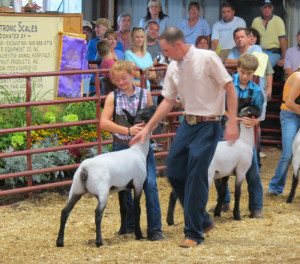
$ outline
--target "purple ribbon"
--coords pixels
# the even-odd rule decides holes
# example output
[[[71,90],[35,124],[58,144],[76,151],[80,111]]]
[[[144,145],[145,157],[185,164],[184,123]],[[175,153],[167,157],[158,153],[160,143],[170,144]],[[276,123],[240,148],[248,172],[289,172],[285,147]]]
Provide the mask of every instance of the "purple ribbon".
[[[77,38],[64,35],[62,39],[62,51],[61,56],[60,71],[84,70],[88,69],[87,56],[87,47],[85,39]],[[82,97],[82,78],[89,78],[89,74],[78,74],[76,75],[59,76],[58,82],[57,97],[71,98],[78,97]]]

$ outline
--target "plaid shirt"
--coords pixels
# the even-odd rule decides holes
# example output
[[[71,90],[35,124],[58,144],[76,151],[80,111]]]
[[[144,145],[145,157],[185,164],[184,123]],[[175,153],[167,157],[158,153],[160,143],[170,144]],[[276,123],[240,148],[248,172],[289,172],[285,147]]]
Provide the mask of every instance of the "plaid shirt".
[[[142,88],[135,86],[134,87],[134,91],[132,95],[130,96],[126,95],[122,90],[118,89],[117,92],[116,97],[117,95],[116,102],[116,107],[115,111],[116,115],[125,115],[122,109],[126,109],[132,116],[136,116],[136,114],[139,102],[139,97],[140,91]],[[145,108],[147,105],[147,94],[145,89],[143,93],[141,105],[141,109]],[[118,134],[114,133],[115,136],[122,140],[128,140],[132,138],[132,136]],[[114,94],[114,92],[111,93]]]

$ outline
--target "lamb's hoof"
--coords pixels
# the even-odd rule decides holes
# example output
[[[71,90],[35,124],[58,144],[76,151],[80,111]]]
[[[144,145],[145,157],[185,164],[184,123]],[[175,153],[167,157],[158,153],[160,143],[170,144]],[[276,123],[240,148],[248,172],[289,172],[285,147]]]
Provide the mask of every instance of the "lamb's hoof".
[[[293,197],[288,197],[287,201],[286,202],[288,203],[292,203],[293,199]]]
[[[129,228],[128,229],[124,228],[125,229],[121,228],[120,229],[119,231],[114,234],[117,235],[122,235],[127,234],[134,233],[134,227],[133,229]]]
[[[169,226],[174,225],[174,217],[173,216],[168,214],[166,220],[166,221]]]
[[[103,245],[103,242],[101,240],[100,242],[96,242],[96,246],[99,247]]]
[[[139,233],[137,234],[136,235],[136,240],[140,240],[144,238],[142,234],[143,233]]]
[[[236,215],[238,216],[234,216],[234,220],[238,221],[242,220],[241,219],[240,215]]]
[[[64,243],[62,242],[57,242],[56,245],[58,247],[64,247]]]
[[[215,210],[214,215],[214,217],[221,217],[221,212],[216,212]]]

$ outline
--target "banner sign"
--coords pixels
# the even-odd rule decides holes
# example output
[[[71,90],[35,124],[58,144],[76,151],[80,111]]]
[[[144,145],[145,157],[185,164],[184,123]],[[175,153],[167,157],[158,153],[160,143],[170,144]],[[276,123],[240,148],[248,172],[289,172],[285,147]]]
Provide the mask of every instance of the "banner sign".
[[[88,69],[87,57],[87,46],[85,36],[81,34],[73,34],[63,33],[61,40],[60,65],[59,67],[60,71],[84,70]],[[56,97],[66,98],[83,97],[83,79],[88,77],[80,74],[81,75],[71,75],[59,76],[58,81]]]
[[[58,71],[58,65],[59,43],[60,39],[57,31],[63,30],[63,20],[59,17],[27,17],[11,16],[9,14],[6,16],[0,16],[0,74],[6,74]],[[35,94],[46,95],[42,98],[37,99],[50,100],[54,98],[57,84],[57,77],[36,77],[31,79]],[[26,88],[26,79],[4,79],[0,80],[0,89],[3,87],[17,94],[25,94]]]

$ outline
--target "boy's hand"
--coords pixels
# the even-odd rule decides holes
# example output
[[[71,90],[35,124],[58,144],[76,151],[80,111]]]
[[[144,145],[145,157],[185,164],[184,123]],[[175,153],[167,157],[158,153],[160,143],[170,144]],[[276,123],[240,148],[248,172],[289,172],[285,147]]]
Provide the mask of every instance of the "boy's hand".
[[[140,142],[143,144],[144,143],[147,136],[147,135],[151,133],[152,132],[148,130],[147,127],[144,127],[141,131],[130,140],[129,145],[130,146],[134,145],[135,143]]]
[[[138,124],[137,124],[131,127],[130,128],[130,133],[131,135],[135,135],[139,133],[144,128],[145,124],[145,122],[143,122]]]

